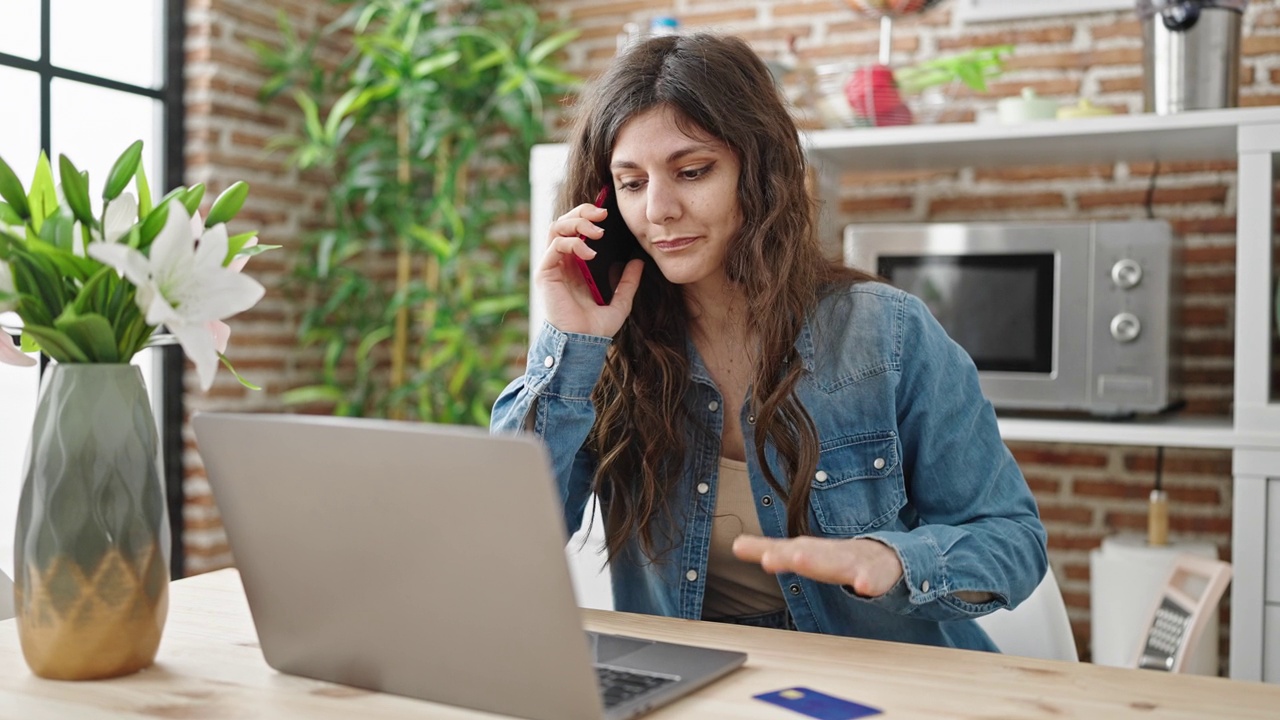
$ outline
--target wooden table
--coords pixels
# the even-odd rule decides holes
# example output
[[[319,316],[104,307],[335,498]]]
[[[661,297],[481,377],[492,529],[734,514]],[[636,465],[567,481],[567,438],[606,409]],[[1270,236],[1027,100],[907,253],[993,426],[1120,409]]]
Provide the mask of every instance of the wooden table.
[[[800,720],[805,716],[751,699],[751,695],[801,685],[883,709],[885,720],[958,718],[1154,719],[1280,718],[1280,686],[1070,663],[598,611],[584,611],[584,624],[590,629],[746,651],[750,656],[746,666],[714,684],[647,717],[654,720],[739,718],[765,720]],[[178,581],[172,587],[170,615],[156,665],[140,673],[106,682],[57,682],[35,678],[24,665],[13,621],[0,622],[0,720],[36,720],[106,718],[201,720],[212,718],[371,718],[477,719],[497,716],[279,674],[263,661],[237,572],[226,570]]]

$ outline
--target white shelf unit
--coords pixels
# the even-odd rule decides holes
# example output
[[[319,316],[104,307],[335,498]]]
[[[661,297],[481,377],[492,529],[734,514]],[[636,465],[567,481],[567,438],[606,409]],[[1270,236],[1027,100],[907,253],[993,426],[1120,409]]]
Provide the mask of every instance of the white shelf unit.
[[[819,176],[818,188],[825,208],[837,207],[840,175],[853,170],[935,170],[959,168],[1129,162],[1165,162],[1236,159],[1238,166],[1236,325],[1234,415],[1231,419],[1055,420],[1001,418],[1000,429],[1006,440],[1228,449],[1233,450],[1233,560],[1236,575],[1232,585],[1231,670],[1232,678],[1280,682],[1280,668],[1264,663],[1264,657],[1280,658],[1280,551],[1267,553],[1268,543],[1280,549],[1280,509],[1268,516],[1268,500],[1279,509],[1275,494],[1280,493],[1280,404],[1269,401],[1273,187],[1280,147],[1280,107],[1190,112],[1173,116],[1129,115],[1000,126],[966,124],[806,132],[804,139]],[[568,150],[563,145],[543,145],[533,150],[531,172],[533,182],[531,240],[534,257],[541,256]],[[834,247],[840,236],[835,212],[824,213],[823,231]],[[533,321],[541,323],[535,294]]]

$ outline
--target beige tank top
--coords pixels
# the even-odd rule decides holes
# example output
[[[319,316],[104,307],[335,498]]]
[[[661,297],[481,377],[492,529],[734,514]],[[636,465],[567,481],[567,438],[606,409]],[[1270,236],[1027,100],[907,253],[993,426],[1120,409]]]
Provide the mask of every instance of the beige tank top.
[[[702,614],[707,619],[766,613],[783,609],[785,601],[775,575],[767,573],[757,564],[744,562],[736,558],[732,551],[733,539],[742,534],[761,535],[762,531],[750,486],[746,463],[720,457],[719,475],[708,562],[707,581]]]

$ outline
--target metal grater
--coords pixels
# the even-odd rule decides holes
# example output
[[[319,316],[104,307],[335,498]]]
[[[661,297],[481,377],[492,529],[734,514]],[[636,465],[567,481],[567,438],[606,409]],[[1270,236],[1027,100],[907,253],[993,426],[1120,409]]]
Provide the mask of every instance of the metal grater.
[[[1185,637],[1191,613],[1166,597],[1162,599],[1161,605],[1157,610],[1138,664],[1140,668],[1164,671],[1171,671],[1174,664],[1175,656]]]

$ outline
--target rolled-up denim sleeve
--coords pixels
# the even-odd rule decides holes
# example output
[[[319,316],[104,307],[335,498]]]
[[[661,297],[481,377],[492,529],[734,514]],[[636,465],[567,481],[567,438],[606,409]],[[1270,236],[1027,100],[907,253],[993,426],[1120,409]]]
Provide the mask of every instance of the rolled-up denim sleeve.
[[[864,600],[893,612],[938,622],[980,616],[1000,608],[1016,606],[1034,591],[1047,569],[1046,532],[1040,520],[1036,503],[1018,466],[1000,435],[994,411],[980,390],[976,368],[967,353],[949,337],[918,298],[905,295],[896,341],[906,349],[901,355],[901,376],[897,391],[898,419],[908,497],[918,516],[917,525],[908,531],[873,532],[866,535],[895,549],[905,570],[902,580],[886,595]],[[992,600],[976,605],[954,595],[958,592],[991,593]]]
[[[579,529],[586,504],[590,496],[596,460],[584,445],[595,419],[595,412],[590,397],[603,369],[611,338],[562,332],[545,322],[527,354],[526,372],[507,386],[495,402],[491,418],[491,432],[496,434],[531,431],[541,438],[548,451],[562,502],[567,532],[570,536]]]

